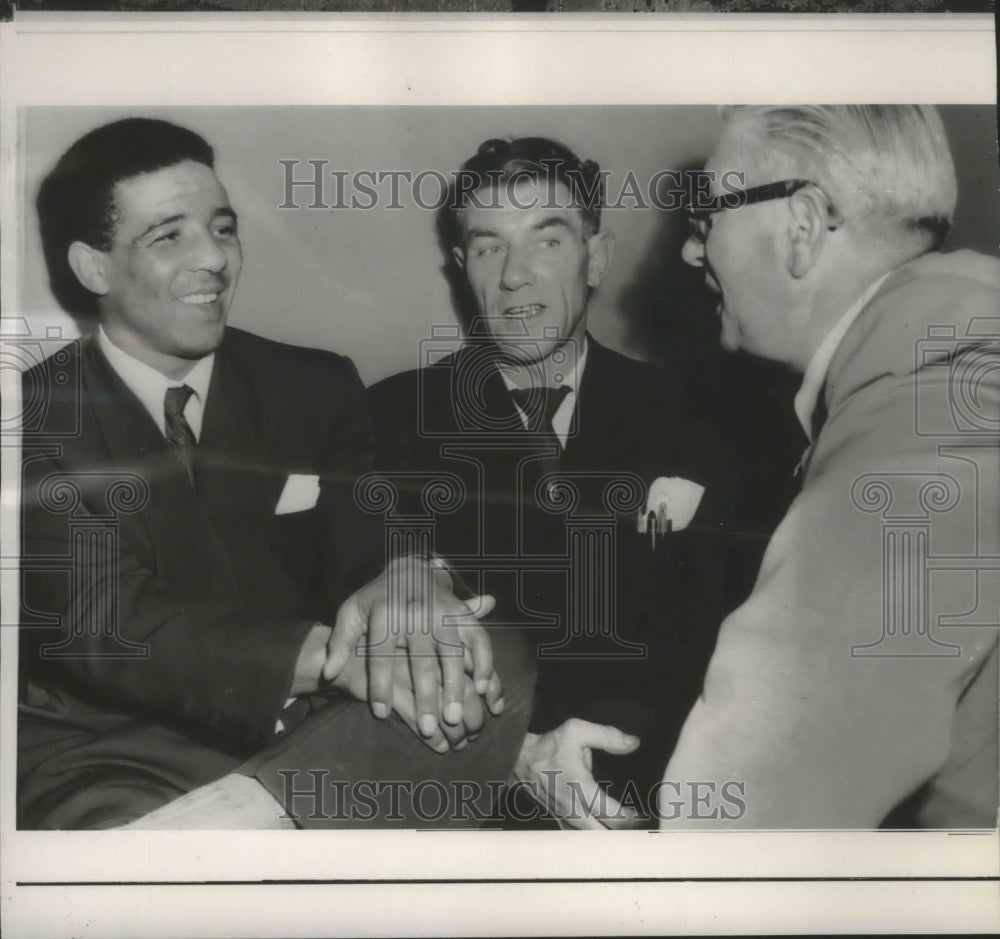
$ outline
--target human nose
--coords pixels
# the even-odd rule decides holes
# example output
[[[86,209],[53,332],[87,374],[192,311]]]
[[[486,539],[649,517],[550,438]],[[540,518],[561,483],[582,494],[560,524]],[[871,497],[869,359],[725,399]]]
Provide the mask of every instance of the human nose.
[[[506,290],[515,290],[522,286],[533,282],[534,277],[528,258],[523,250],[512,247],[508,251],[504,259],[504,263],[501,275],[501,287]]]
[[[195,270],[206,270],[212,272],[219,272],[225,269],[228,264],[229,259],[226,252],[209,231],[200,233],[192,249],[190,260],[190,267]]]

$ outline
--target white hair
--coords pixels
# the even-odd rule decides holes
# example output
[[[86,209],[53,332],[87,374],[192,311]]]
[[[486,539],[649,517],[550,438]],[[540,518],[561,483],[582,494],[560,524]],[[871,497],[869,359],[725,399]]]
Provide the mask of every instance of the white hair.
[[[918,235],[931,248],[938,247],[950,228],[957,199],[956,172],[942,121],[935,107],[900,105],[843,106],[742,106],[723,109],[728,131],[740,149],[763,172],[775,171],[810,180],[819,185],[846,222],[875,232]]]

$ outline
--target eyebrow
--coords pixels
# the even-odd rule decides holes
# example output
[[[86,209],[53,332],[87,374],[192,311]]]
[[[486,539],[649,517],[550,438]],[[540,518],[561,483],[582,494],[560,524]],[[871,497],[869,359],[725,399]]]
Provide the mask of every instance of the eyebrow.
[[[531,226],[531,230],[537,232],[552,227],[561,227],[571,231],[572,229],[567,219],[560,216],[550,216],[542,219]],[[488,229],[469,229],[466,234],[466,238],[470,241],[476,238],[499,238],[498,232]]]
[[[183,220],[186,216],[182,213],[173,215],[157,220],[150,225],[142,232],[133,239],[134,244],[138,242],[157,229]],[[225,218],[235,223],[238,219],[237,213],[231,207],[219,207],[212,213],[212,221],[216,221],[220,218]]]
[[[539,231],[551,227],[561,227],[568,230],[572,230],[570,225],[566,218],[559,216],[550,216],[541,220],[531,227],[535,231]]]
[[[476,238],[496,238],[500,236],[495,231],[487,229],[469,229],[466,233],[466,239],[470,241]]]

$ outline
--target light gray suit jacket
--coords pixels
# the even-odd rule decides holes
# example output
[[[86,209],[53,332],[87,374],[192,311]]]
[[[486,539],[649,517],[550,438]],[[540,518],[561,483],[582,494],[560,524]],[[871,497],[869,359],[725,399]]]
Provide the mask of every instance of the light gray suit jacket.
[[[1000,602],[1000,458],[1000,261],[964,251],[924,256],[892,272],[857,318],[835,352],[822,398],[827,414],[804,470],[803,486],[769,544],[752,596],[724,622],[699,701],[689,716],[665,775],[664,799],[684,798],[693,782],[708,782],[742,795],[742,811],[730,800],[718,811],[670,808],[662,827],[871,828],[890,823],[910,827],[994,827],[998,805],[997,649]]]

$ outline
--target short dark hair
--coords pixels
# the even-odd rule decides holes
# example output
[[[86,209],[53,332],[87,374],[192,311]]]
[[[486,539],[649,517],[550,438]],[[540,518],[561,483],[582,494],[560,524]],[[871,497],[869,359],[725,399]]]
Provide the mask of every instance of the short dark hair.
[[[457,174],[448,205],[449,239],[452,245],[459,245],[462,239],[461,212],[472,193],[483,188],[496,189],[500,184],[522,179],[535,180],[541,179],[565,185],[582,216],[585,236],[592,235],[599,230],[604,193],[603,180],[599,165],[593,160],[582,160],[571,150],[560,142],[544,137],[494,138],[483,142],[475,155],[465,162]]]
[[[214,168],[214,149],[195,132],[163,120],[136,117],[116,121],[97,128],[76,141],[63,155],[42,182],[36,200],[43,249],[53,293],[66,310],[72,313],[88,315],[94,313],[95,299],[79,282],[69,267],[67,256],[69,246],[77,240],[101,250],[109,250],[117,219],[113,189],[119,182],[190,160]]]

